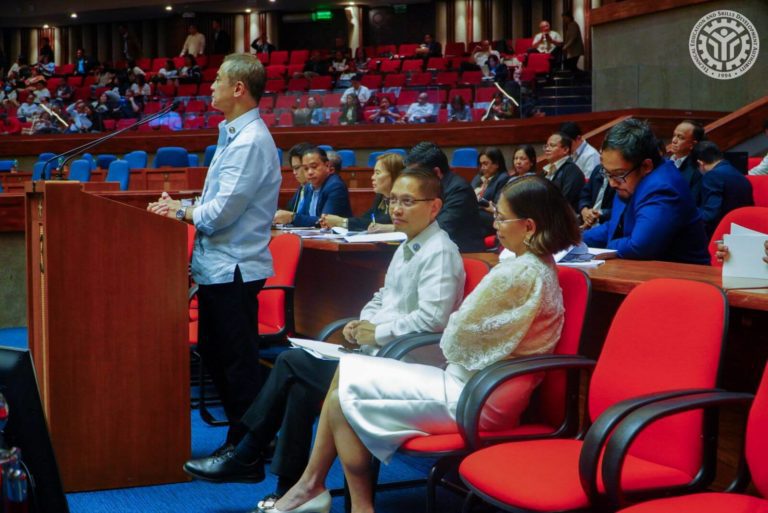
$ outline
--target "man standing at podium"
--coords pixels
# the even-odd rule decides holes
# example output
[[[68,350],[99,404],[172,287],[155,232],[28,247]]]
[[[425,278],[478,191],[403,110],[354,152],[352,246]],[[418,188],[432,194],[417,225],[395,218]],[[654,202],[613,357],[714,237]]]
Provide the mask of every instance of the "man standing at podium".
[[[244,434],[239,420],[258,392],[258,307],[257,296],[273,269],[269,247],[271,222],[276,210],[281,176],[276,146],[260,115],[257,106],[265,88],[266,76],[264,68],[256,57],[248,54],[231,54],[224,59],[212,87],[212,105],[224,114],[226,120],[220,123],[217,148],[209,167],[202,194],[196,202],[188,206],[164,193],[158,202],[149,204],[148,211],[193,224],[196,230],[191,266],[192,277],[199,286],[199,351],[206,367],[210,373],[231,425],[224,448],[237,443]]]

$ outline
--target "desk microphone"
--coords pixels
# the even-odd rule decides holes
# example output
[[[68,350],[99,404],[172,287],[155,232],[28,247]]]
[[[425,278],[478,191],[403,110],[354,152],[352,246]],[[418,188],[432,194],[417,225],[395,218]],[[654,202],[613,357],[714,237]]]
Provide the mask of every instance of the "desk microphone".
[[[54,171],[56,180],[63,180],[63,173],[65,165],[71,161],[74,157],[79,155],[83,152],[92,148],[116,136],[141,125],[159,118],[172,111],[175,111],[181,105],[181,101],[177,99],[172,104],[149,116],[142,118],[130,125],[72,149],[52,157],[45,162],[43,169],[44,172],[50,163],[54,161],[59,162]]]

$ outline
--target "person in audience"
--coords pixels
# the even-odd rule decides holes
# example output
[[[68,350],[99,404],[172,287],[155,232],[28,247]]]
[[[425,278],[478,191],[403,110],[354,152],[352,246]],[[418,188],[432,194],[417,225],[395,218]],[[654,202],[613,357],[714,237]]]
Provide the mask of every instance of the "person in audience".
[[[339,125],[352,125],[356,124],[361,120],[362,112],[360,102],[356,94],[352,93],[347,95],[341,107],[341,115],[339,119]]]
[[[337,51],[341,53],[346,59],[351,59],[352,55],[351,50],[344,37],[340,36],[334,37],[334,44],[328,53],[333,56]]]
[[[22,127],[20,122],[16,116],[10,116],[4,112],[0,114],[0,135],[16,135],[21,133]]]
[[[17,59],[11,66],[8,71],[7,78],[15,78],[20,80],[27,78],[31,72],[31,68],[29,66],[27,58],[25,55],[19,55]]]
[[[562,36],[557,32],[551,29],[550,23],[546,20],[542,20],[539,25],[540,32],[535,35],[532,42],[531,51],[544,54],[556,54],[563,42]]]
[[[485,76],[491,79],[495,82],[503,85],[507,82],[509,75],[509,70],[506,64],[505,65],[497,55],[489,55],[487,62],[487,68],[485,74]]]
[[[39,106],[35,101],[36,97],[32,94],[29,94],[26,99],[26,101],[19,106],[16,113],[17,116],[20,121],[23,122],[31,121],[32,117],[40,113],[42,110]]]
[[[723,263],[728,259],[729,255],[729,248],[725,244],[720,241],[717,245],[715,256],[718,262]],[[764,243],[765,255],[762,260],[768,265],[768,239]]]
[[[128,29],[125,25],[118,25],[118,32],[121,39],[121,50],[123,58],[128,61],[134,61],[137,59],[141,58],[142,54],[141,48],[136,38]]]
[[[36,84],[40,82],[45,83],[46,79],[39,71],[36,67],[34,68],[30,68],[30,74],[23,82],[26,89],[30,91],[34,91]]]
[[[15,108],[19,106],[18,98],[18,94],[16,90],[11,81],[6,81],[0,88],[0,104],[3,108],[7,109],[11,108]]]
[[[710,141],[702,141],[694,148],[700,170],[703,175],[700,207],[699,211],[706,227],[707,235],[711,236],[724,216],[729,212],[737,208],[753,205],[753,193],[752,186],[748,179],[726,160],[717,145]]]
[[[693,153],[695,146],[706,138],[704,128],[700,123],[689,120],[685,120],[678,124],[674,130],[671,142],[669,146],[671,153],[671,159],[677,169],[679,169],[690,189],[695,203],[699,205],[701,197],[701,183],[703,177],[699,170],[696,157]]]
[[[368,121],[372,123],[385,124],[404,123],[404,115],[400,113],[396,107],[391,105],[389,98],[387,96],[383,96],[379,102],[378,109],[368,116]]]
[[[132,90],[128,89],[125,93],[124,97],[120,99],[117,112],[120,118],[126,119],[133,118],[140,118],[142,113],[143,104],[136,100],[136,98]]]
[[[321,219],[321,227],[326,228],[340,227],[347,228],[351,231],[366,231],[373,233],[393,232],[395,228],[389,214],[389,198],[393,184],[397,179],[404,167],[403,157],[396,153],[385,153],[377,157],[372,178],[372,183],[375,196],[371,208],[360,216],[347,218],[329,214],[323,215]]]
[[[609,181],[604,178],[602,165],[598,164],[593,170],[589,179],[582,189],[579,198],[579,213],[582,221],[581,228],[587,229],[610,220],[611,214],[611,207],[616,190],[609,186]]]
[[[578,24],[575,20],[571,11],[563,11],[562,15],[564,36],[562,48],[565,68],[574,73],[578,72],[578,63],[579,59],[584,53],[584,46],[580,28]]]
[[[591,173],[600,163],[600,153],[582,137],[582,132],[581,128],[576,122],[565,122],[560,125],[559,131],[569,136],[572,141],[571,146],[571,157],[574,162],[582,172],[587,180],[591,177]]]
[[[488,70],[487,65],[490,56],[493,55],[498,59],[500,59],[500,53],[492,48],[489,40],[483,40],[471,50],[472,62],[462,62],[460,66],[461,71],[483,71],[483,73],[487,75]]]
[[[69,82],[68,76],[64,75],[61,79],[61,81],[57,87],[55,93],[54,103],[59,106],[63,106],[67,105],[72,102],[74,91]]]
[[[146,98],[151,96],[151,87],[146,81],[145,75],[139,75],[135,77],[136,81],[132,84],[130,88],[133,92],[135,96],[139,97]]]
[[[295,213],[301,209],[302,205],[311,195],[311,187],[307,184],[306,170],[302,163],[302,154],[307,150],[313,147],[312,143],[303,142],[295,145],[289,150],[288,155],[289,162],[298,185],[297,189],[286,205],[285,210]]]
[[[179,75],[179,71],[174,63],[173,59],[166,59],[165,66],[158,71],[157,76],[152,78],[157,80],[157,81],[164,84],[169,80],[173,80],[177,79]]]
[[[577,213],[580,193],[584,185],[584,175],[571,158],[570,154],[572,145],[572,141],[568,135],[558,132],[550,136],[544,147],[544,154],[548,162],[545,168],[547,178],[557,185],[573,208]]]
[[[356,72],[362,73],[366,73],[369,69],[371,58],[367,54],[363,47],[358,47],[355,51],[354,63],[354,68]]]
[[[505,160],[502,152],[499,148],[489,147],[480,151],[478,157],[479,172],[473,179],[471,183],[477,197],[481,222],[485,236],[494,233],[493,224],[493,216],[495,212],[495,204],[498,200],[502,190],[509,178]]]
[[[753,176],[758,175],[768,175],[768,153],[759,164],[751,169],[748,174]],[[767,138],[768,136],[768,118],[764,122],[764,133]]]
[[[180,83],[199,83],[201,78],[202,73],[200,67],[197,63],[196,58],[190,54],[184,54],[184,66],[180,69],[178,74]]]
[[[329,511],[331,498],[325,487],[325,479],[336,456],[341,460],[350,494],[352,512],[371,512],[373,496],[370,463],[372,456],[387,464],[403,441],[416,437],[457,431],[455,405],[465,384],[475,373],[500,360],[552,352],[561,333],[564,320],[563,300],[553,254],[579,242],[579,230],[562,196],[552,184],[538,177],[526,177],[513,181],[504,191],[494,223],[501,243],[518,256],[503,261],[484,278],[450,318],[440,341],[440,348],[448,364],[443,368],[391,359],[380,361],[363,354],[343,355],[324,402],[310,460],[298,483],[274,504],[274,511]],[[541,377],[530,375],[511,382],[505,397],[505,422],[520,417]],[[369,342],[351,335],[347,342],[365,347]],[[481,429],[495,429],[494,422],[483,422]]]
[[[32,133],[36,135],[51,134],[60,133],[59,129],[52,123],[50,114],[47,112],[41,112],[33,118],[32,127]]]
[[[418,96],[416,101],[410,105],[405,115],[405,120],[409,123],[420,123],[433,122],[435,121],[435,117],[433,105],[429,102],[429,98],[427,92],[421,92]]]
[[[85,133],[90,132],[93,124],[91,119],[92,113],[90,107],[83,100],[79,100],[67,106],[66,111],[70,115],[71,121],[68,131],[72,133]]]
[[[259,35],[251,44],[251,48],[253,48],[256,53],[264,53],[269,54],[277,49],[272,43],[270,43],[265,35]]]
[[[85,54],[84,48],[77,48],[74,61],[74,75],[80,76],[84,76],[90,74],[91,72],[98,64],[95,60]]]
[[[246,431],[240,420],[260,388],[258,356],[258,294],[267,278],[274,273],[269,249],[270,227],[277,203],[281,180],[280,163],[275,144],[259,114],[258,105],[266,84],[266,71],[255,55],[229,54],[224,60],[211,87],[211,106],[223,113],[225,121],[220,124],[216,152],[207,173],[201,197],[188,207],[164,193],[159,200],[148,206],[148,211],[195,225],[196,230],[190,275],[198,285],[199,317],[199,351],[205,366],[211,375],[229,423],[225,444],[215,454],[225,453],[243,437]]]
[[[610,220],[584,232],[583,240],[589,246],[616,250],[616,256],[620,258],[707,264],[710,259],[707,249],[708,240],[702,220],[685,179],[672,163],[663,161],[657,150],[656,138],[647,123],[634,119],[629,119],[619,123],[610,129],[603,142],[601,155],[602,173],[616,193],[614,198]]]
[[[297,96],[296,101],[292,107],[293,126],[319,125],[324,124],[326,120],[320,97],[311,94],[307,99],[306,107],[301,107],[301,98]]]
[[[345,325],[343,332],[348,347],[357,347],[357,343],[366,344],[366,351],[372,353],[397,337],[411,333],[442,331],[451,312],[455,310],[461,300],[465,277],[461,258],[455,245],[435,221],[440,205],[440,185],[431,170],[415,169],[402,173],[392,187],[392,194],[396,201],[388,208],[396,224],[395,230],[406,233],[407,241],[396,250],[386,273],[383,286],[363,308],[358,319]],[[260,481],[264,479],[262,454],[279,429],[280,433],[270,470],[279,476],[276,493],[265,498],[260,504],[273,503],[297,481],[308,460],[314,422],[338,365],[337,361],[321,360],[300,349],[280,353],[265,384],[242,420],[249,430],[245,438],[233,449],[218,456],[188,461],[184,467],[186,472],[196,478],[212,481]]]
[[[38,72],[46,78],[50,78],[54,75],[55,71],[55,62],[49,58],[47,54],[41,54],[37,66]]]
[[[406,167],[417,166],[429,168],[437,175],[441,182],[443,205],[438,215],[437,220],[441,228],[446,231],[462,252],[481,252],[485,250],[481,224],[476,196],[471,186],[460,176],[452,172],[449,166],[447,156],[436,144],[427,141],[416,144],[408,153],[405,160]]]
[[[206,42],[204,34],[200,33],[196,25],[191,23],[188,28],[188,35],[178,56],[184,56],[188,54],[195,57],[205,54],[205,44]]]
[[[339,175],[331,172],[325,150],[317,147],[313,147],[304,151],[302,155],[302,164],[305,168],[307,180],[311,187],[311,197],[303,203],[302,208],[295,212],[278,210],[274,217],[274,224],[287,224],[291,223],[296,226],[315,226],[319,221],[322,214],[333,214],[348,217],[352,216],[347,187]]]
[[[513,155],[513,167],[509,172],[510,176],[522,176],[530,174],[538,174],[536,170],[536,165],[537,159],[535,150],[532,145],[524,145],[517,148]]]
[[[213,31],[213,41],[212,50],[213,54],[224,55],[231,53],[232,49],[232,42],[231,37],[227,32],[223,30],[221,22],[219,19],[215,19],[210,23]]]
[[[43,99],[50,100],[51,94],[49,90],[46,86],[46,82],[37,82],[31,96],[34,96],[36,103],[40,103]]]
[[[41,45],[38,54],[39,57],[47,57],[47,62],[55,62],[55,57],[54,52],[50,44],[50,39],[47,37],[43,37],[41,40]]]
[[[434,40],[432,34],[425,34],[423,41],[415,51],[415,55],[426,60],[431,57],[442,57],[442,48],[440,43]]]
[[[491,103],[482,121],[491,120],[503,120],[510,119],[515,117],[515,107],[511,101],[502,93],[498,91],[493,95]]]
[[[340,105],[345,105],[347,98],[350,94],[354,94],[356,96],[361,107],[367,104],[371,97],[371,92],[369,88],[361,84],[362,74],[355,74],[351,80],[352,85],[344,91],[340,100]]]
[[[312,50],[309,58],[304,65],[302,72],[294,74],[294,78],[298,78],[303,77],[309,80],[317,76],[323,76],[328,75],[328,63],[319,50]]]
[[[457,94],[453,96],[447,108],[447,117],[449,122],[455,121],[464,122],[472,121],[472,110],[465,102],[463,96]]]
[[[328,71],[334,79],[338,79],[341,74],[346,73],[350,70],[350,64],[347,58],[341,51],[337,51],[333,54]]]

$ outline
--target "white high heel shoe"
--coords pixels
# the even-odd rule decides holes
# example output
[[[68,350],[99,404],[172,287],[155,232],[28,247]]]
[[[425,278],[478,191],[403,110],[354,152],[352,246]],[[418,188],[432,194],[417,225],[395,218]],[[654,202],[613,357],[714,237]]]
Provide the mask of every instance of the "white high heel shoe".
[[[299,506],[290,510],[280,510],[274,507],[275,502],[265,501],[260,501],[256,509],[249,513],[329,513],[331,508],[332,498],[329,490],[325,491]]]

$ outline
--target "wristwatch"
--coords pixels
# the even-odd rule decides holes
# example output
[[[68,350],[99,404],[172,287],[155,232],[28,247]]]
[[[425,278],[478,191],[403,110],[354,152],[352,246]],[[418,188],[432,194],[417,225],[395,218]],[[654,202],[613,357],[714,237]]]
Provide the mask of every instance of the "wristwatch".
[[[185,221],[186,211],[186,207],[181,207],[176,211],[175,215],[177,220],[181,221]]]

